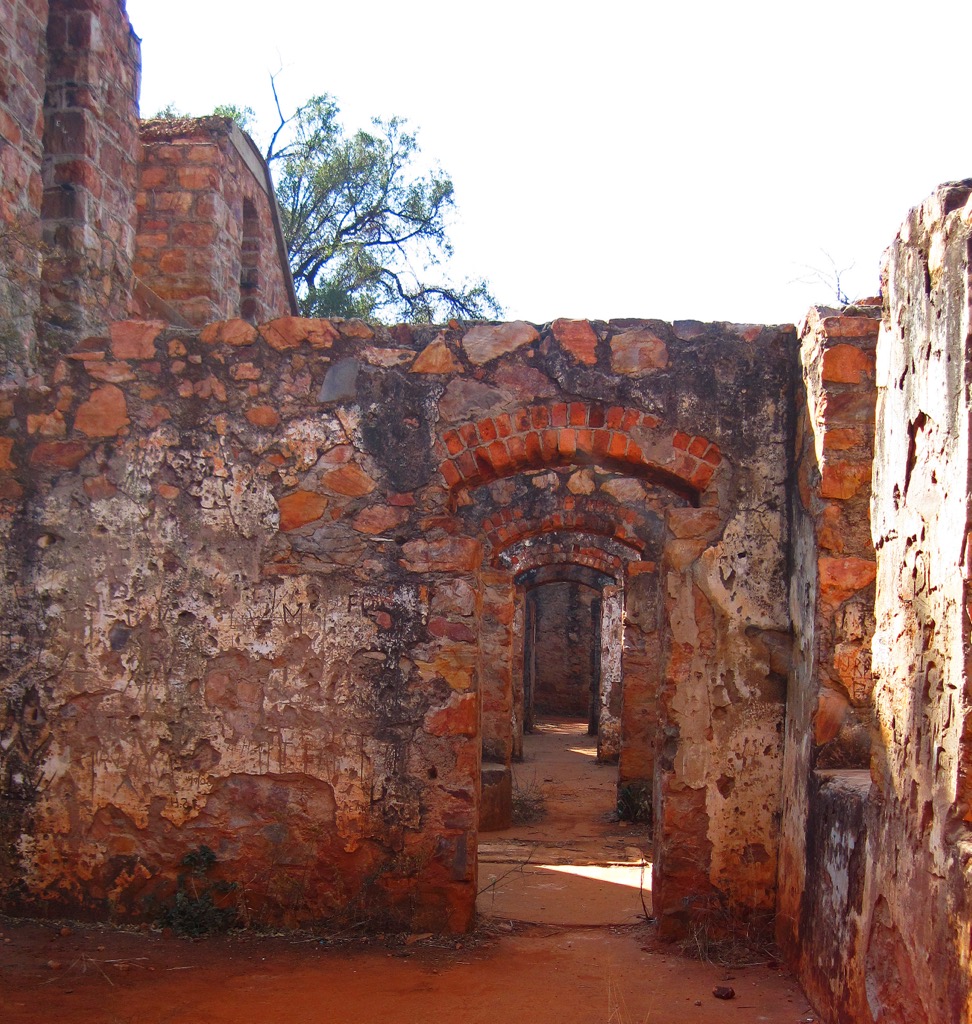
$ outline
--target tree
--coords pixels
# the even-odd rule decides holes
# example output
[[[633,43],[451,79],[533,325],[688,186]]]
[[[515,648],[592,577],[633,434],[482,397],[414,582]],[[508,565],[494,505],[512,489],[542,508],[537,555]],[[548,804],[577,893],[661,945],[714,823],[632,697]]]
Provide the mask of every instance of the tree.
[[[275,179],[285,239],[302,315],[320,317],[337,316],[429,322],[455,317],[471,319],[495,316],[503,312],[484,281],[455,285],[437,275],[439,266],[453,254],[445,220],[454,207],[454,184],[444,172],[416,173],[413,163],[420,151],[415,137],[401,118],[373,119],[373,129],[346,136],[338,119],[339,107],[326,93],[312,98],[287,119],[282,115],[265,154]],[[233,108],[220,108],[234,117]]]

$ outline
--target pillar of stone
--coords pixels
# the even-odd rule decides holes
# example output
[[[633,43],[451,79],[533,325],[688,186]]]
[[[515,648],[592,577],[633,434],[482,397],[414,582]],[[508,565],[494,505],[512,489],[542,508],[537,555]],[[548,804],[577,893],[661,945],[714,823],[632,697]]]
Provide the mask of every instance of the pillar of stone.
[[[0,0],[0,51],[3,55],[4,88],[0,90],[0,377],[13,376],[33,363],[36,337],[34,319],[40,303],[40,251],[41,165],[43,153],[43,106],[47,57],[45,30],[48,4],[43,0],[31,3],[20,0]]]
[[[120,0],[51,0],[47,28],[48,67],[44,111],[43,207],[42,348],[52,354],[71,345],[86,334],[104,334],[109,321],[126,317],[130,307],[135,233],[135,196],[137,183],[140,46]]]

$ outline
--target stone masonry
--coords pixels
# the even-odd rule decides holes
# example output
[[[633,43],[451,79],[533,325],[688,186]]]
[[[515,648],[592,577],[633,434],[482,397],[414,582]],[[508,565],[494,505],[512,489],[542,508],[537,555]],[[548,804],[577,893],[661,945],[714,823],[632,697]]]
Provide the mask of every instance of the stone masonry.
[[[658,910],[677,929],[688,896],[729,901],[737,913],[770,913],[774,901],[784,690],[767,660],[765,635],[785,631],[786,391],[793,332],[631,322],[592,325],[599,363],[586,364],[562,341],[577,325],[385,329],[282,317],[257,329],[238,319],[195,332],[150,322],[120,322],[96,349],[91,338],[59,364],[59,384],[42,400],[14,399],[13,423],[64,423],[63,437],[10,433],[7,474],[31,487],[29,561],[20,580],[40,604],[13,639],[22,662],[13,702],[8,841],[29,830],[34,842],[7,864],[7,901],[29,910],[143,915],[170,891],[185,849],[206,844],[231,880],[246,879],[254,919],[292,925],[365,913],[414,927],[467,927],[473,912],[477,791],[483,745],[509,765],[512,720],[495,712],[508,688],[517,590],[512,566],[551,558],[550,540],[576,535],[595,552],[621,551],[630,571],[650,554],[667,597],[658,604],[666,637],[659,712],[674,751],[655,778],[658,804],[681,825],[657,831]],[[742,422],[726,413],[742,390],[780,414]],[[752,514],[730,503],[742,489],[773,497]],[[724,388],[715,375],[686,372],[715,352]],[[55,662],[58,679],[39,682]]]
[[[140,135],[142,147],[136,203],[138,213],[134,269],[138,279],[188,323],[199,326],[238,315],[252,323],[267,321],[278,311],[298,312],[281,239],[280,224],[266,167],[251,140],[227,117],[142,121]],[[141,310],[151,316],[154,307],[149,301]]]
[[[10,913],[153,921],[174,900],[186,859],[207,848],[228,909],[247,925],[462,931],[474,925],[478,832],[509,821],[511,772],[538,701],[568,693],[551,666],[573,617],[569,670],[591,694],[570,711],[588,718],[601,761],[617,763],[619,795],[638,798],[653,827],[652,905],[662,937],[771,932],[827,1024],[972,1023],[969,669],[972,181],[944,185],[909,215],[891,248],[880,300],[810,312],[801,327],[639,320],[383,325],[298,318],[267,170],[247,138],[225,119],[137,123],[138,45],[120,0],[0,0],[0,907]]]

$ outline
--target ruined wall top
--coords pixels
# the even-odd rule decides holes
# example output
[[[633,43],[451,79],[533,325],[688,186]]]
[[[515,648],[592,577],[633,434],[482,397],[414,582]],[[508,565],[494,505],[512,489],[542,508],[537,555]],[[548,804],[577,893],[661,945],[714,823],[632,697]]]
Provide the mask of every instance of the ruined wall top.
[[[228,117],[212,116],[201,118],[153,119],[140,124],[141,151],[135,269],[139,281],[167,305],[165,309],[147,299],[143,312],[198,326],[214,320],[239,316],[255,324],[298,309],[273,185],[266,162],[250,138]]]

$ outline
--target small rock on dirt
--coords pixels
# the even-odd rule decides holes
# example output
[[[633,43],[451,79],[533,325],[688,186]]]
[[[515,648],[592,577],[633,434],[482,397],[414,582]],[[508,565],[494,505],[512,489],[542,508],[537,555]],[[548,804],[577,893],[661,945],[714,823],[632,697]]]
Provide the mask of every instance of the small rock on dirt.
[[[716,986],[713,990],[713,996],[718,999],[727,1000],[733,999],[735,996],[735,990],[730,986]]]

